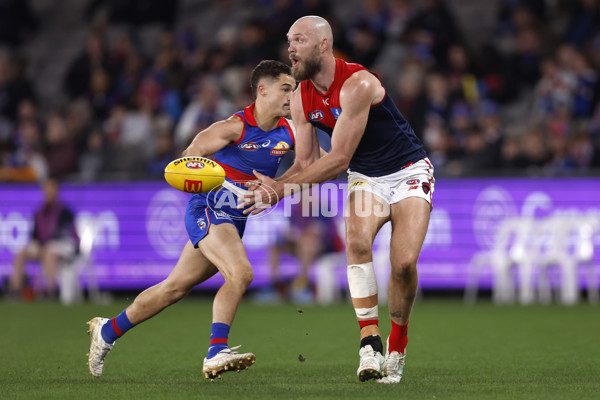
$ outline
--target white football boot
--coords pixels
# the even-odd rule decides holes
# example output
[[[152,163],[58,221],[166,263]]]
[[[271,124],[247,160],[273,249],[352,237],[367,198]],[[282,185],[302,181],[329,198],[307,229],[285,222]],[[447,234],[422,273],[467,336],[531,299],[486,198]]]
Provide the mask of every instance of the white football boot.
[[[359,354],[360,358],[359,368],[357,370],[357,376],[361,382],[366,381],[372,379],[376,379],[381,378],[382,374],[381,373],[384,362],[384,358],[382,354],[378,352],[374,351],[371,345],[367,345],[360,348]]]
[[[378,383],[383,383],[387,384],[400,383],[401,379],[403,375],[403,370],[405,363],[406,349],[404,353],[400,353],[396,351],[389,352],[389,336],[386,345],[386,353],[385,362],[383,368],[383,377],[377,380]]]
[[[216,355],[210,359],[204,358],[203,368],[202,371],[206,379],[210,379],[213,382],[216,377],[221,378],[221,375],[225,372],[234,371],[239,372],[242,370],[248,369],[251,365],[255,363],[256,358],[253,353],[245,353],[239,354],[236,350],[242,346],[235,346],[235,347],[223,349]]]
[[[102,326],[108,322],[109,320],[105,318],[96,317],[86,323],[89,326],[88,335],[90,335],[91,341],[90,350],[88,354],[88,364],[90,372],[93,376],[98,377],[102,375],[105,357],[112,350],[114,343],[110,344],[104,341],[101,334]]]

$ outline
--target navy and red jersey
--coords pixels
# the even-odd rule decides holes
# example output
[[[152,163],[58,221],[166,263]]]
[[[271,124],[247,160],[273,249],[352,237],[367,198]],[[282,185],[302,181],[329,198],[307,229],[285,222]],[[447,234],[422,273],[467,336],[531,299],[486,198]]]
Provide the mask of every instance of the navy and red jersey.
[[[382,176],[397,172],[405,166],[415,162],[427,156],[422,144],[406,120],[395,105],[390,96],[386,93],[383,100],[379,103],[371,107],[364,133],[352,158],[349,165],[350,170],[369,176]],[[305,117],[311,124],[327,133],[331,136],[337,120],[342,111],[339,100],[340,91],[344,82],[354,73],[361,70],[367,70],[363,66],[337,59],[334,81],[325,94],[318,92],[310,80],[301,82],[301,91],[302,101]],[[371,73],[379,79],[376,73]]]
[[[294,148],[295,142],[294,134],[291,127],[286,119],[282,117],[275,128],[267,132],[259,128],[253,115],[254,103],[234,115],[245,123],[243,132],[239,140],[224,147],[215,154],[215,159],[224,169],[229,180],[236,182],[242,182],[256,179],[252,171],[255,170],[266,176],[274,177],[276,173],[282,158],[288,151]]]

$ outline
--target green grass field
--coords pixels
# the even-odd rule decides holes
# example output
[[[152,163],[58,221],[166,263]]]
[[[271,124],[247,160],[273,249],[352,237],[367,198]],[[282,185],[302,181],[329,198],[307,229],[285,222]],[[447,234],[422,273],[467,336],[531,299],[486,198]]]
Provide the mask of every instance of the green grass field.
[[[484,398],[513,399],[571,399],[597,398],[600,391],[600,310],[591,306],[495,306],[488,303],[466,306],[456,300],[421,300],[415,307],[411,321],[407,362],[402,384],[389,386],[370,382],[360,383],[355,375],[358,359],[358,330],[351,305],[319,306],[295,306],[259,306],[246,302],[241,305],[229,341],[230,345],[243,344],[242,350],[256,353],[257,363],[247,371],[227,374],[213,383],[202,378],[201,369],[208,342],[211,304],[203,298],[193,297],[184,300],[126,334],[117,344],[107,359],[103,376],[98,379],[88,374],[85,354],[90,347],[85,322],[93,316],[114,316],[129,303],[124,300],[104,306],[85,304],[69,307],[46,303],[27,304],[0,303],[1,328],[0,341],[0,398],[13,399],[105,399],[109,398],[180,399],[312,399],[323,398],[480,399]],[[389,332],[389,320],[382,318],[382,332]],[[299,354],[307,360],[300,363]],[[388,310],[380,309],[381,316]]]

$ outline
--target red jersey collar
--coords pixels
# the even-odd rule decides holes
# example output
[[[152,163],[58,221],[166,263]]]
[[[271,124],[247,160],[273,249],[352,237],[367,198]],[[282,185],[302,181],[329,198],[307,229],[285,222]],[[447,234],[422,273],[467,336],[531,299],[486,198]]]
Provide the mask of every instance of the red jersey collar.
[[[253,113],[255,107],[255,103],[254,102],[248,106],[244,108],[244,118],[246,119],[247,123],[253,126],[258,126],[254,116]]]

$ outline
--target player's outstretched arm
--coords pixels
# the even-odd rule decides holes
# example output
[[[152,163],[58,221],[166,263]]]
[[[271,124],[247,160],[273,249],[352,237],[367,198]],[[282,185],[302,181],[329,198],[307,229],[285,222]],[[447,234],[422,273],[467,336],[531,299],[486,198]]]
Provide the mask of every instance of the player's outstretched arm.
[[[326,155],[304,167],[302,171],[289,178],[285,183],[299,184],[308,183],[320,183],[326,180],[335,178],[346,169],[361,139],[365,129],[371,105],[378,96],[382,97],[383,89],[379,81],[373,75],[366,71],[361,71],[356,73],[345,82],[340,93],[340,103],[342,110],[332,134],[332,144],[330,152]],[[309,124],[302,114],[305,123]]]
[[[386,93],[378,79],[366,71],[359,71],[345,82],[340,93],[340,103],[342,110],[332,134],[332,146],[330,152],[322,158],[318,157],[319,148],[317,138],[317,146],[313,151],[317,156],[317,160],[304,167],[299,159],[301,170],[283,181],[275,181],[270,178],[255,173],[263,190],[255,190],[247,196],[238,208],[245,208],[245,213],[253,211],[256,207],[247,207],[257,203],[264,205],[272,204],[286,195],[292,194],[291,188],[297,188],[306,183],[320,183],[330,179],[334,179],[347,168],[352,157],[361,139],[365,129],[371,105],[380,101]],[[298,130],[297,139],[301,136],[302,122],[308,123],[303,116],[297,116],[297,101],[293,101],[296,96],[292,96],[292,116]]]
[[[182,154],[183,158],[192,156],[203,157],[211,156],[227,145],[235,142],[241,137],[244,127],[244,122],[235,115],[225,120],[214,123],[210,126],[197,134],[192,142]]]

